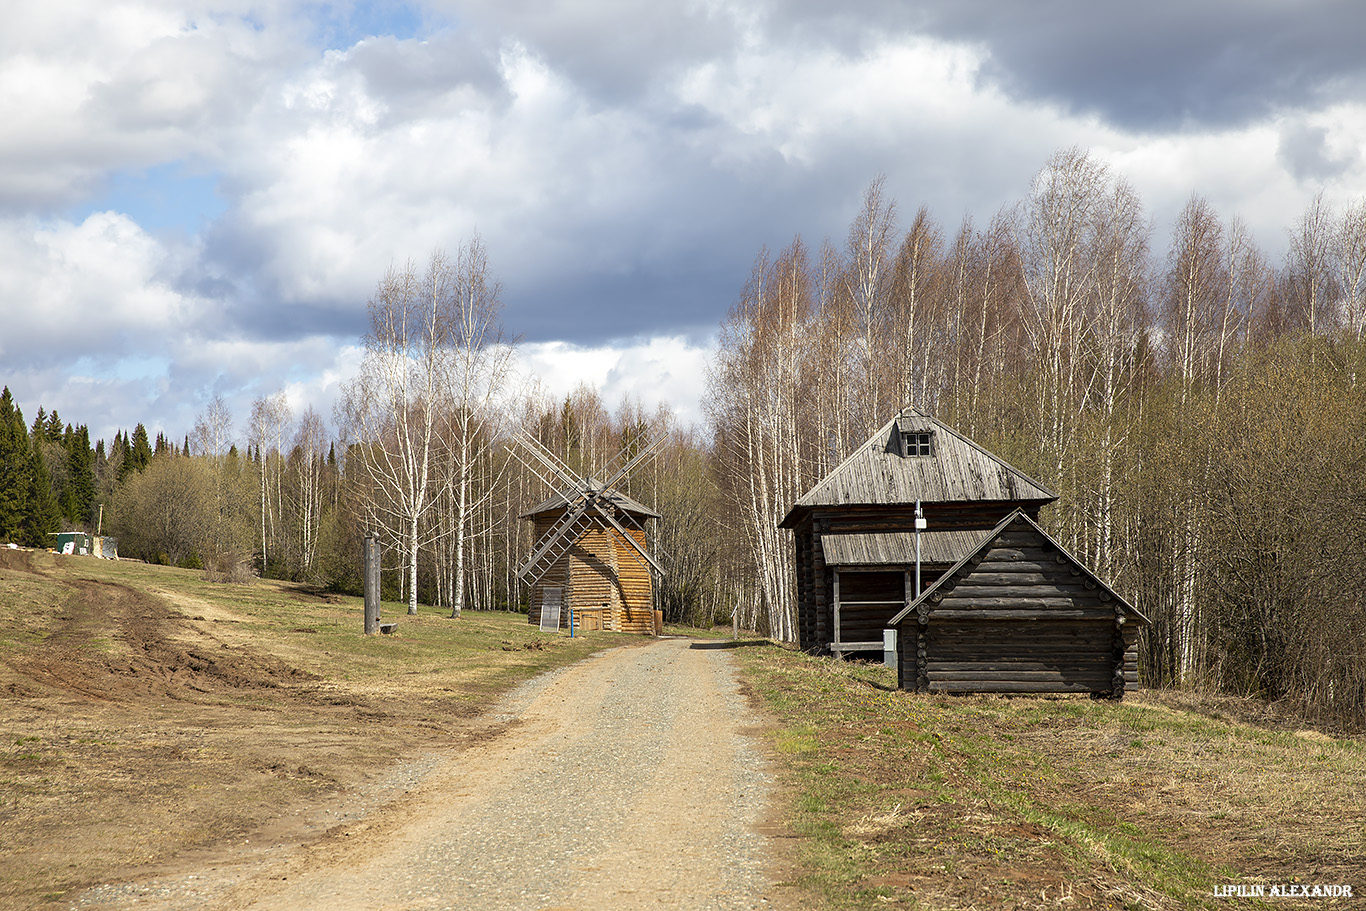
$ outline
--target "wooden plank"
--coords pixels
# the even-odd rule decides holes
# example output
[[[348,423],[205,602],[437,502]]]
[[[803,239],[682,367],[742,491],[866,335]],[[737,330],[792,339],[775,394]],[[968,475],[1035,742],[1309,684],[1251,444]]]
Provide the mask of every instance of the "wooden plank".
[[[1014,551],[1008,553],[1019,553],[1020,557],[1016,559],[1001,559],[1001,552],[992,551],[977,567],[978,573],[1056,573],[1060,566],[1053,560],[1028,559],[1022,552]]]
[[[950,646],[929,642],[927,659],[952,663],[972,663],[984,661],[1010,660],[1025,663],[1055,663],[1078,658],[1112,664],[1113,659],[1110,655],[1100,653],[1086,643],[1051,642],[1045,643],[994,643],[961,644]]]
[[[968,681],[991,681],[998,682],[1080,684],[1089,689],[1097,688],[1108,689],[1113,678],[1109,670],[1084,669],[1044,670],[1010,669],[1002,670],[980,669],[963,669],[949,673],[937,672],[932,664],[928,666],[931,682]]]
[[[1089,656],[1085,654],[1075,654],[1064,657],[1055,655],[1032,657],[1001,655],[976,659],[944,660],[936,656],[927,657],[926,666],[930,669],[945,674],[972,671],[995,671],[1006,672],[1021,671],[1058,672],[1060,665],[1081,668],[1089,672],[1111,674],[1111,661],[1102,656]]]
[[[976,595],[963,596],[954,591],[938,602],[930,601],[928,606],[932,616],[940,610],[979,611],[985,615],[998,616],[998,610],[1021,610],[1030,609],[1046,612],[1053,609],[1088,609],[1093,611],[1097,617],[1106,616],[1114,619],[1114,607],[1101,601],[1088,592],[1084,594],[1062,594],[1025,597]]]
[[[831,645],[832,651],[869,651],[874,650],[881,651],[884,646],[883,642],[880,640],[875,642],[869,641],[849,641]]]
[[[1018,526],[1024,523],[1016,523],[1005,530],[994,539],[993,546],[1025,548],[1037,548],[1051,551],[1056,549],[1041,536],[1031,529],[1025,530],[1014,530]]]
[[[995,587],[1007,586],[1011,587],[1049,584],[1055,578],[1057,574],[1026,570],[989,572],[978,570],[968,576],[965,582],[974,586]],[[1072,578],[1065,572],[1061,576],[1068,578]]]
[[[1068,619],[1053,611],[1044,612],[1033,623],[1022,623],[1005,615],[1000,611],[970,611],[966,622],[932,622],[928,632],[932,638],[965,637],[982,637],[994,640],[1019,636],[1062,635],[1085,635],[1099,642],[1110,643],[1114,629],[1113,613],[1100,614],[1087,620]]]
[[[945,693],[1073,693],[1108,692],[1111,687],[1107,684],[1089,684],[1083,683],[1024,681],[937,681],[931,680],[928,688],[930,692]]]
[[[984,551],[982,563],[992,562],[1012,563],[1027,562],[1034,563],[1043,566],[1057,566],[1060,552],[1036,547],[999,547],[993,546]]]
[[[992,646],[996,643],[1017,643],[1034,647],[1047,645],[1066,646],[1075,644],[1109,653],[1113,651],[1104,630],[1083,632],[1050,628],[1052,624],[1041,622],[1030,623],[1014,622],[1014,628],[1002,633],[987,631],[975,635],[966,630],[947,632],[935,629],[935,624],[933,620],[928,640],[937,648],[982,648]],[[1078,620],[1079,623],[1095,621]]]
[[[1054,619],[1094,620],[1108,618],[1113,619],[1113,609],[1088,609],[1072,606],[1072,602],[1058,599],[1036,599],[1032,601],[1011,602],[1010,606],[993,607],[987,610],[978,606],[968,609],[953,607],[944,608],[934,607],[929,612],[931,622],[938,620],[1032,620],[1046,621]]]
[[[1087,588],[1082,582],[1064,583],[1051,581],[1035,585],[1014,585],[1006,586],[977,584],[977,574],[973,574],[968,581],[953,588],[951,592],[944,595],[943,602],[947,602],[951,599],[987,599],[991,600],[1066,597],[1078,597],[1093,601],[1098,600],[1097,589]]]

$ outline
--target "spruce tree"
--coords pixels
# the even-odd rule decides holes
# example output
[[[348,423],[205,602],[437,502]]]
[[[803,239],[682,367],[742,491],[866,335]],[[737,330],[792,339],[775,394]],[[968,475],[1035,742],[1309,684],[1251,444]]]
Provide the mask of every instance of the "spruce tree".
[[[140,422],[136,426],[130,445],[125,435],[125,444],[130,446],[128,459],[126,463],[130,470],[143,471],[151,461],[153,453],[145,426]],[[158,448],[162,439],[158,435]]]
[[[54,543],[50,535],[60,530],[60,510],[56,499],[52,492],[50,479],[37,440],[29,450],[29,486],[26,507],[26,513],[21,530],[21,542],[33,547],[50,547]]]
[[[67,519],[74,524],[86,525],[90,522],[94,499],[94,479],[93,456],[89,443],[89,434],[86,424],[73,429],[68,427],[64,440],[68,461],[68,481],[63,493],[63,511]]]
[[[28,493],[29,449],[28,436],[21,411],[15,407],[7,385],[0,394],[0,537],[11,541],[18,537],[22,525]]]

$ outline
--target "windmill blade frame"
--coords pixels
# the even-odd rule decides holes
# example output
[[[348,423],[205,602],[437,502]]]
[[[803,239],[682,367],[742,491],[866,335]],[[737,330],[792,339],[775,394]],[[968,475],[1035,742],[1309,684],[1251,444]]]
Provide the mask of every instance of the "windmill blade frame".
[[[653,579],[665,571],[663,564],[648,548],[652,539],[645,522],[662,517],[614,488],[656,452],[666,435],[650,437],[628,457],[625,448],[608,462],[610,472],[605,483],[593,477],[578,476],[562,459],[525,429],[514,432],[508,446],[515,457],[556,494],[523,518],[533,518],[541,531],[516,577],[535,587],[559,565],[566,581],[572,568],[574,578],[601,593],[601,580],[608,580],[611,603],[628,612],[648,608]],[[630,576],[640,582],[627,583],[618,574],[618,560],[628,552],[645,574]],[[624,584],[634,585],[633,606],[628,604]],[[608,537],[583,538],[592,529],[602,529]],[[587,553],[571,558],[577,544],[590,548]],[[597,608],[599,604],[580,604],[579,609]],[[643,605],[639,602],[642,583],[646,601]],[[592,545],[581,545],[585,539],[600,542]]]

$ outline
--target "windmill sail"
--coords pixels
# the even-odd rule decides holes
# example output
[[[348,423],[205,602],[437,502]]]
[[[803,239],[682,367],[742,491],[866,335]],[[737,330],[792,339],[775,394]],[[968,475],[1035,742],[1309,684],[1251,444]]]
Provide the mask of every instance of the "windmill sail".
[[[515,456],[557,493],[521,515],[536,522],[538,532],[534,546],[518,572],[518,578],[533,587],[533,615],[539,611],[543,622],[551,593],[560,587],[567,610],[599,610],[609,606],[618,619],[643,614],[653,615],[653,576],[663,572],[663,566],[650,550],[646,523],[661,516],[614,488],[655,452],[663,438],[655,438],[628,457],[624,449],[609,464],[616,467],[604,472],[605,482],[592,477],[580,477],[556,455],[525,431],[515,434]]]

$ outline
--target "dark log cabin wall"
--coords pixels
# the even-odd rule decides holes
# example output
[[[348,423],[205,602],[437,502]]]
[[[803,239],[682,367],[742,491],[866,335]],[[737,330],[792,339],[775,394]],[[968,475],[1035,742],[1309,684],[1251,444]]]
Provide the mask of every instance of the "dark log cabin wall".
[[[901,688],[929,692],[1073,692],[1121,698],[1126,688],[1137,686],[1137,631],[1147,620],[1022,513],[1015,513],[915,603],[892,620],[898,631],[898,677]]]

